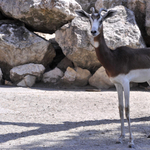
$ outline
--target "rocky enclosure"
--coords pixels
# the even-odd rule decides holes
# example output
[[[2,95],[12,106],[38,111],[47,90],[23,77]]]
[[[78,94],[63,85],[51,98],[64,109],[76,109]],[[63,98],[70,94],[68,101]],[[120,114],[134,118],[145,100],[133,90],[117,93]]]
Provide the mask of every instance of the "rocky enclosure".
[[[118,12],[111,18],[107,19],[104,23],[104,34],[107,45],[113,49],[119,46],[129,46],[134,48],[150,46],[149,44],[150,38],[150,2],[147,0],[142,0],[140,1],[136,0],[132,2],[128,0],[97,0],[92,1],[74,0],[60,0],[56,1],[44,0],[12,0],[0,0],[0,67],[2,71],[0,71],[0,80],[7,80],[10,82],[4,82],[14,84],[18,86],[33,86],[36,82],[40,82],[54,84],[58,84],[60,83],[70,85],[84,86],[88,84],[98,88],[109,88],[113,86],[107,76],[105,70],[97,59],[94,48],[92,44],[93,39],[90,33],[90,25],[89,21],[76,15],[75,10],[83,8],[85,10],[90,13],[90,8],[94,6],[98,10],[102,7],[115,10]]]

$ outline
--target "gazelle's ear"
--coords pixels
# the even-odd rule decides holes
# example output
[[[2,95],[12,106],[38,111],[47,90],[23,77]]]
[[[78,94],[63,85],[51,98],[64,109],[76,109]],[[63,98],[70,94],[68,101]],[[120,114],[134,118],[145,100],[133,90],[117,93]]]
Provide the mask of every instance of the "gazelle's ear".
[[[117,11],[115,10],[111,10],[107,11],[107,13],[103,16],[103,20],[104,20],[115,15]]]
[[[90,16],[90,14],[89,14],[83,10],[77,10],[75,11],[79,16],[89,18]]]

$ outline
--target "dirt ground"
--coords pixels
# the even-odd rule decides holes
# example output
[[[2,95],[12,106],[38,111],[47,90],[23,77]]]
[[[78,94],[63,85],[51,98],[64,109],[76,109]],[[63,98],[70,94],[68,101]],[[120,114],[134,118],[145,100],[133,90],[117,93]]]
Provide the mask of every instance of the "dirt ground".
[[[111,89],[106,91],[96,92],[87,92],[84,88],[80,89],[75,89],[43,88],[39,87],[29,88],[12,87],[0,86],[0,128],[1,126],[0,135],[0,150],[10,149],[12,150],[16,149],[23,150],[84,150],[129,150],[127,145],[129,136],[128,131],[127,122],[125,121],[126,138],[123,144],[115,144],[116,141],[120,133],[120,124],[117,95],[115,89]],[[135,142],[135,150],[150,150],[150,139],[146,137],[150,134],[150,93],[144,90],[138,88],[131,90],[130,98],[131,112],[132,129]]]

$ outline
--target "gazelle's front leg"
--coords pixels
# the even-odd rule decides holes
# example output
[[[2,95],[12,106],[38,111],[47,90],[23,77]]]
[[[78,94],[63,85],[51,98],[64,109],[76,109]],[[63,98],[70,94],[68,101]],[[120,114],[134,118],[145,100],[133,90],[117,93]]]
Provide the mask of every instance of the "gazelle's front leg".
[[[134,148],[134,140],[132,134],[130,122],[130,111],[129,102],[130,88],[129,82],[126,82],[123,86],[124,90],[125,102],[125,112],[128,123],[129,132],[130,136],[128,145],[129,145],[130,148]]]
[[[123,88],[121,84],[115,84],[117,90],[118,96],[119,104],[118,108],[119,106],[119,111],[121,122],[121,134],[119,138],[116,143],[122,143],[124,138],[125,138],[124,125],[124,111],[123,96]]]

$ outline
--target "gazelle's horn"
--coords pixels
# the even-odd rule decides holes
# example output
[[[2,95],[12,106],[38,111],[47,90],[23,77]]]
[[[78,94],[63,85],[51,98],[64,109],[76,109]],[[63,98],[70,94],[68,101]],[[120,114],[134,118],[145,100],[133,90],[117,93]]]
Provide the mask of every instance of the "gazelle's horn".
[[[95,10],[93,6],[92,8],[91,6],[90,11],[92,11],[92,14],[96,13],[95,12]]]
[[[102,10],[103,11],[107,12],[107,9],[102,8],[99,10],[99,14],[101,14]]]

